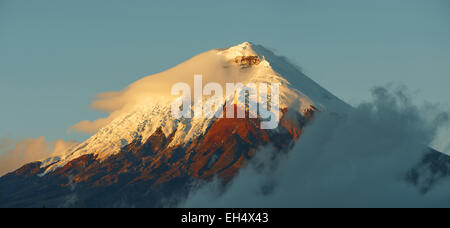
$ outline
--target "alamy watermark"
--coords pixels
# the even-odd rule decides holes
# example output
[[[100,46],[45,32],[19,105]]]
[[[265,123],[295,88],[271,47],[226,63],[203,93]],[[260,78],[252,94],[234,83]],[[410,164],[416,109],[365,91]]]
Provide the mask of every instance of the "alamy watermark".
[[[280,97],[279,93],[280,87],[278,83],[250,83],[246,84],[238,83],[225,83],[225,89],[218,83],[211,82],[203,86],[203,75],[194,75],[194,90],[188,83],[177,83],[171,87],[171,94],[175,96],[182,95],[171,104],[171,113],[173,117],[177,119],[184,118],[248,118],[261,118],[261,129],[274,129],[278,127],[280,116],[279,101]],[[209,98],[204,100],[204,96]],[[226,95],[224,97],[224,90]]]

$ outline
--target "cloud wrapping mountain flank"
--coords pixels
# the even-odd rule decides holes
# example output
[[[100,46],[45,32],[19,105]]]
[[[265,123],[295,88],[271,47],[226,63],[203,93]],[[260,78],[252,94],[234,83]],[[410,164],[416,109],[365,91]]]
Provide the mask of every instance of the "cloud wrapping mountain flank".
[[[23,140],[19,141],[7,138],[3,139],[0,144],[0,176],[12,171],[28,163],[41,160],[50,157],[60,155],[67,151],[71,147],[75,146],[78,142],[59,140],[52,142],[46,141],[44,136],[37,138],[27,138]]]
[[[285,57],[279,56],[263,46],[245,42],[227,49],[214,49],[201,53],[178,65],[163,72],[147,76],[131,84],[121,91],[106,92],[99,94],[91,106],[94,109],[107,112],[109,116],[92,121],[84,120],[74,125],[71,129],[91,134],[96,132],[118,118],[122,117],[139,105],[161,102],[170,105],[178,96],[170,94],[173,86],[180,82],[188,84],[191,89],[195,88],[194,81],[194,75],[202,75],[202,86],[215,82],[225,88],[227,83],[279,83],[282,105],[287,106],[291,109],[307,109],[313,104],[319,106],[326,106],[331,109],[336,105],[341,106],[345,104],[301,72],[299,68],[288,61]],[[248,58],[253,59],[255,63],[249,63]]]
[[[448,124],[448,113],[440,112],[437,106],[430,105],[416,106],[402,90],[390,90],[380,87],[373,90],[374,101],[361,104],[345,116],[340,116],[325,112],[318,114],[312,124],[308,126],[297,144],[289,154],[280,158],[274,166],[271,154],[260,153],[239,175],[231,184],[224,189],[216,182],[201,188],[186,200],[182,207],[446,207],[450,206],[450,178],[439,181],[430,192],[424,194],[415,186],[405,181],[408,171],[419,162],[425,152],[425,147],[433,141],[439,128]]]
[[[204,75],[204,84],[210,82],[225,83],[222,79],[226,79],[232,81],[239,81],[243,79],[237,76],[243,76],[238,69],[226,68],[222,67],[227,64],[227,60],[217,54],[217,50],[212,50],[200,54],[185,62],[178,65],[178,66],[157,74],[147,76],[133,83],[121,91],[115,91],[102,93],[97,95],[97,99],[92,103],[91,108],[109,113],[107,117],[98,119],[93,121],[84,120],[72,126],[72,130],[89,133],[94,133],[124,113],[126,113],[136,105],[151,100],[155,100],[163,98],[176,98],[170,94],[173,85],[179,82],[184,82],[189,84],[193,88],[193,81],[195,73]]]

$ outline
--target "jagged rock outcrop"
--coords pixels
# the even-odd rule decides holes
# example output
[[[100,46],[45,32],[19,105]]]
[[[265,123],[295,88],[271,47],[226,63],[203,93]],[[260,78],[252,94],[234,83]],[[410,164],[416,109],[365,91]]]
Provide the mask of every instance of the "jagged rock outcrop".
[[[242,67],[249,67],[254,65],[258,65],[261,61],[259,57],[257,56],[237,56],[236,58],[235,56],[234,62],[238,64]]]

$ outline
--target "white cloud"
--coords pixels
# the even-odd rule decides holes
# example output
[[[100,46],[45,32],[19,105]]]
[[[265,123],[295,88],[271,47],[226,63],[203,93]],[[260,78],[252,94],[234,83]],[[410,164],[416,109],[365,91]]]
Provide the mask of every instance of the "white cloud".
[[[430,105],[417,106],[412,103],[402,90],[389,91],[384,88],[376,88],[373,93],[375,100],[360,105],[343,118],[325,113],[317,115],[313,123],[309,125],[293,150],[286,157],[282,157],[276,164],[264,157],[259,157],[243,170],[230,186],[224,189],[216,182],[192,194],[182,206],[187,207],[450,207],[450,179],[446,180],[424,195],[418,189],[404,180],[406,174],[419,160],[423,156],[425,147],[433,141],[439,128],[448,123],[448,115],[439,111],[438,107]]]

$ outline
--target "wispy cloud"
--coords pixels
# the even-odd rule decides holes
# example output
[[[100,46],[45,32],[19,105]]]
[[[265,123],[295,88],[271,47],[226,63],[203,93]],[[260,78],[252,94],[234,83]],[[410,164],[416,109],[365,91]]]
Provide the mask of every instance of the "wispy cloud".
[[[0,176],[12,171],[28,163],[44,159],[50,157],[60,155],[64,153],[71,147],[77,144],[77,142],[71,141],[58,140],[53,142],[46,141],[45,137],[41,137],[37,138],[28,138],[21,140],[16,140],[8,138],[1,139],[0,148]]]

